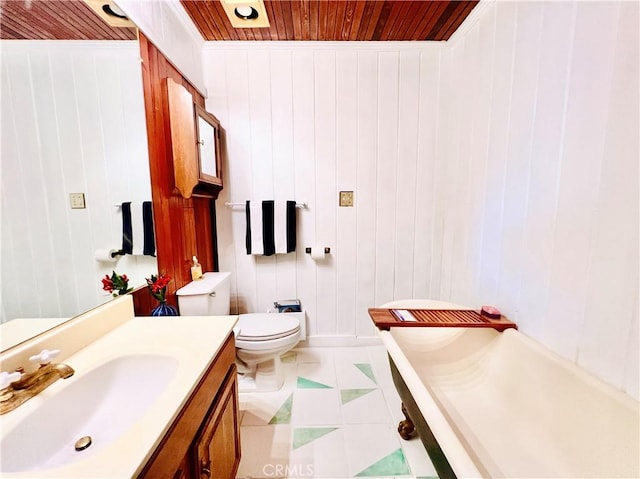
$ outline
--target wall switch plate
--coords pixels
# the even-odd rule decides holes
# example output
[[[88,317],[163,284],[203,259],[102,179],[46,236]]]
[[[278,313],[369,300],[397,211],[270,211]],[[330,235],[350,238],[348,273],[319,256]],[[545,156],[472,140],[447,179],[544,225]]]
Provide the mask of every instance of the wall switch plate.
[[[70,193],[70,198],[71,208],[74,209],[82,209],[86,208],[85,201],[84,193]]]
[[[352,207],[354,203],[353,202],[353,191],[340,191],[339,196],[339,206],[342,207]]]

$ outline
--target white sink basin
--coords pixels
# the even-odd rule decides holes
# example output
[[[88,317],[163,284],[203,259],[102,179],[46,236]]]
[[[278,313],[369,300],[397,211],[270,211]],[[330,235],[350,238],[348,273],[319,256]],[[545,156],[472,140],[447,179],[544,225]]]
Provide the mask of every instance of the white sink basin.
[[[152,405],[174,376],[178,368],[178,361],[171,356],[150,354],[132,354],[113,359],[82,375],[82,371],[76,371],[76,375],[62,381],[65,387],[52,395],[5,435],[0,443],[1,458],[0,472],[22,472],[54,468],[85,459],[117,439],[138,421]],[[89,435],[93,443],[82,451],[75,451],[76,440]]]

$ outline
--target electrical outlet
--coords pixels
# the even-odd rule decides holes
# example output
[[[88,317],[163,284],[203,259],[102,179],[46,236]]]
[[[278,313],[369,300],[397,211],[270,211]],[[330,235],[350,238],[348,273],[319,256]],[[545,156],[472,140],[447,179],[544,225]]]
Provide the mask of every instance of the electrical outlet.
[[[353,202],[353,191],[340,191],[339,196],[339,206],[342,207],[352,207],[354,203]]]
[[[74,209],[82,209],[86,208],[85,201],[84,193],[70,193],[70,200],[71,208]]]

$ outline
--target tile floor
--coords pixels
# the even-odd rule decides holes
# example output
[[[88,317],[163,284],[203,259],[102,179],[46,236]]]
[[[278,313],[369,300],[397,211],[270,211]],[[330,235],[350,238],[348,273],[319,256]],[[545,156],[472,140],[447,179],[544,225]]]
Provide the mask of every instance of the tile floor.
[[[400,410],[400,400],[394,387],[389,369],[386,352],[383,346],[328,348],[297,348],[281,357],[286,382],[280,391],[269,393],[244,393],[240,394],[242,458],[237,476],[240,479],[273,478],[303,478],[338,479],[358,477],[426,479],[438,477],[418,437],[406,442],[396,432],[397,423],[404,418]]]

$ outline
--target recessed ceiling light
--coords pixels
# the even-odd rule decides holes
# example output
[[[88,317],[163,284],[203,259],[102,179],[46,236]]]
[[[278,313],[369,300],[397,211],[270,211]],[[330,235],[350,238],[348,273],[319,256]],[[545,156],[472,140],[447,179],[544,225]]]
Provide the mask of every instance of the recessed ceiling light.
[[[128,18],[125,14],[120,8],[113,4],[112,4],[107,3],[102,5],[102,9],[106,14],[122,19],[126,19]]]
[[[234,12],[237,17],[246,20],[251,20],[257,18],[259,15],[256,9],[248,5],[240,5],[234,9]]]
[[[226,15],[234,28],[247,28],[251,29],[258,28],[269,28],[269,22],[267,12],[264,4],[264,0],[219,0],[223,7]]]

